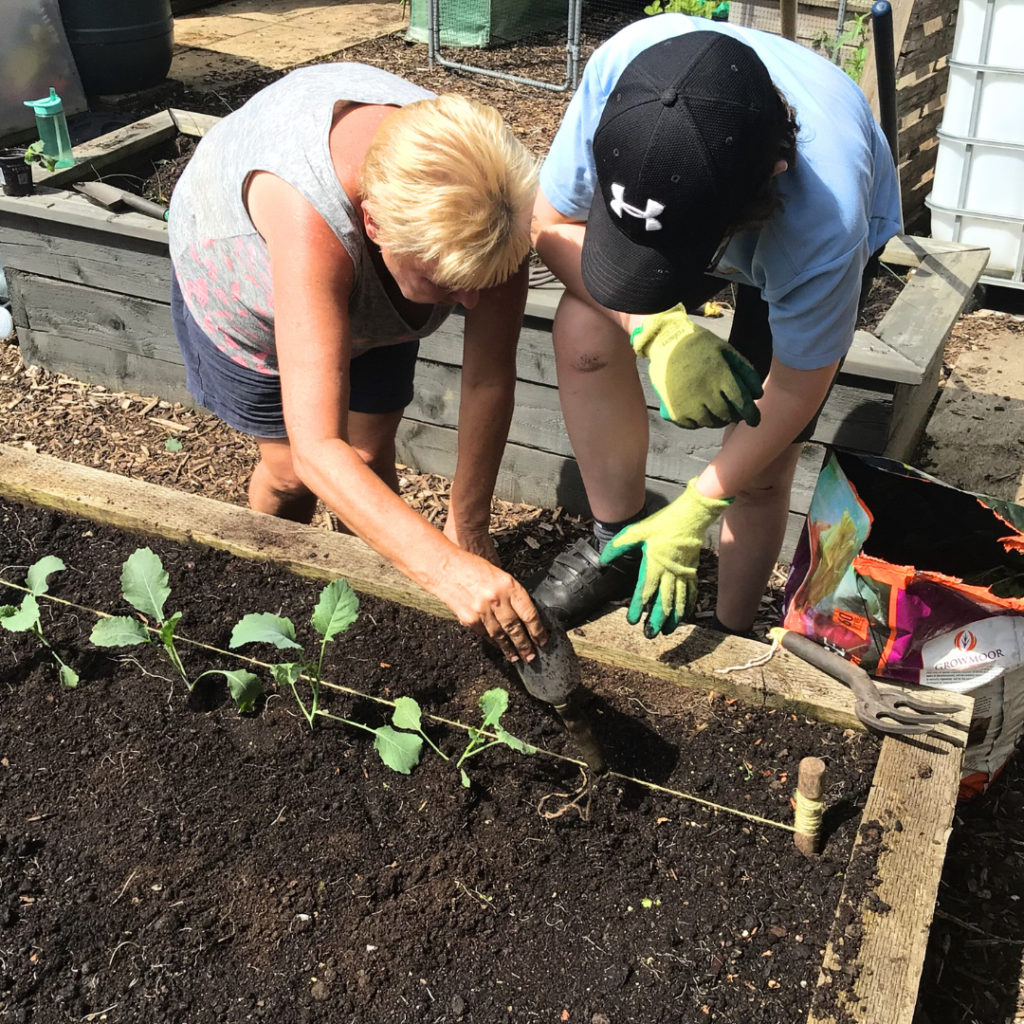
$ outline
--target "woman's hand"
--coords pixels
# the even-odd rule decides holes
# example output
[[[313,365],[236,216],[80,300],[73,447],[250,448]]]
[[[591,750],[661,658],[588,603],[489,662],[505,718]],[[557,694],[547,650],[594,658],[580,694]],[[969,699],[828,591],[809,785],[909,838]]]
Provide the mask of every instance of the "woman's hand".
[[[461,623],[480,635],[487,636],[502,652],[511,663],[520,660],[531,661],[536,656],[534,646],[542,646],[547,640],[547,635],[527,591],[510,575],[484,559],[461,551],[458,556],[450,561],[443,579],[430,589],[449,607]]]
[[[484,559],[500,569],[501,562],[491,538],[486,524],[478,527],[459,527],[453,514],[449,511],[443,532],[445,537],[462,550]]]

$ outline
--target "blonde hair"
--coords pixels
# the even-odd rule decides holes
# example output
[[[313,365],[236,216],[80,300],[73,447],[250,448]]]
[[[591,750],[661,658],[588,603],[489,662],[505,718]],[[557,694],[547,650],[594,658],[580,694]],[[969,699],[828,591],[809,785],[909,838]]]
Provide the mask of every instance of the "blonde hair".
[[[452,290],[486,288],[501,283],[514,274],[530,249],[530,216],[537,186],[537,161],[514,136],[495,109],[459,95],[444,95],[403,106],[380,123],[365,157],[361,173],[362,198],[372,200],[372,213],[378,229],[377,242],[399,256],[411,256],[436,265],[435,284]]]

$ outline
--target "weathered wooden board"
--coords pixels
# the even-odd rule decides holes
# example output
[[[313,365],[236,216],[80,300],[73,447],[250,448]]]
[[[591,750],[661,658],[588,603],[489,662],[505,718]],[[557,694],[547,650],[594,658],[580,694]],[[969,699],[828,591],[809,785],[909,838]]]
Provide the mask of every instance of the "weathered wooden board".
[[[34,194],[22,197],[0,196],[0,223],[9,226],[16,224],[20,218],[33,218],[46,223],[40,230],[50,230],[49,222],[108,232],[111,246],[118,244],[118,235],[167,242],[167,223],[132,211],[116,213],[94,204],[78,193],[42,187]]]
[[[45,185],[51,187],[67,187],[71,182],[97,178],[96,171],[175,137],[178,131],[170,112],[166,110],[72,148],[76,162],[74,166],[48,172],[37,164],[33,168],[33,178],[37,185]]]
[[[197,137],[201,137],[223,118],[217,116],[170,108],[169,113],[180,133]]]
[[[862,903],[856,916],[863,930],[858,951],[851,965],[845,924],[840,924],[840,913],[863,900],[862,894],[843,893],[822,966],[808,1024],[909,1024],[914,1019],[918,990],[948,839],[951,834],[963,754],[960,744],[931,738],[918,742],[885,738],[862,819],[863,824],[880,823],[884,846],[877,860],[877,897],[891,909],[881,914]],[[864,832],[859,833],[850,862],[854,864],[863,847]],[[852,986],[845,968],[849,963],[855,975]]]
[[[0,218],[0,248],[7,271],[23,271],[37,276],[167,303],[170,292],[171,265],[167,252],[166,232],[161,240],[120,235],[112,237],[108,232],[73,224],[43,220],[33,217],[19,217],[9,222]]]
[[[854,449],[877,453],[883,450],[888,433],[892,400],[885,383],[841,377],[822,412],[813,440],[822,444],[837,444]],[[553,386],[558,385],[551,345],[551,336],[544,321],[530,318],[521,332],[517,358],[517,375],[520,380]],[[462,345],[462,318],[456,315],[449,318],[434,335],[420,342],[420,359],[455,366],[461,365]],[[692,444],[699,450],[709,451],[721,442],[721,431],[682,432],[677,443],[681,446]],[[646,360],[638,360],[637,366],[648,407],[657,410],[661,404],[649,382]]]
[[[685,481],[699,473],[716,454],[721,442],[721,432],[708,430],[686,431],[662,419],[655,409],[649,409],[650,440],[647,461],[647,475],[669,481]],[[563,423],[557,388],[519,380],[517,385],[515,410],[509,436],[511,442],[545,450],[557,455],[572,457],[573,451]],[[405,415],[411,419],[455,428],[458,424],[461,372],[458,367],[421,359],[417,366],[415,396]],[[804,504],[800,511],[806,511],[825,453],[820,446],[810,444],[798,469],[793,496]]]
[[[70,355],[77,343],[83,341],[182,366],[181,358],[170,317],[168,303],[89,288],[78,285],[18,272],[12,275],[13,286],[18,288],[28,311],[28,327],[35,332],[47,334],[67,345]]]
[[[844,371],[849,374],[868,376],[873,379],[917,383],[920,378],[920,369],[890,344],[879,339],[867,331],[860,330],[855,333],[854,342],[845,360]],[[548,321],[553,320],[559,299],[564,290],[561,286],[556,287],[546,286],[542,289],[531,290],[526,309],[527,315]],[[724,340],[729,340],[734,314],[726,309],[720,317],[700,317],[699,324]]]

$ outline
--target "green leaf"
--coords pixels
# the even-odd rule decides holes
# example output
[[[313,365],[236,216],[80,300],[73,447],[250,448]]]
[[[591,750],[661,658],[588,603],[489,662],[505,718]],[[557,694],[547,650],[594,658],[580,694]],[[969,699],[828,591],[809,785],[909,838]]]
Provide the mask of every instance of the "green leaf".
[[[164,620],[164,605],[171,592],[168,583],[168,575],[159,557],[148,547],[138,549],[126,560],[121,577],[121,584],[125,599],[139,611],[159,622]]]
[[[5,619],[16,613],[18,610],[17,606],[11,605],[0,605],[0,619]]]
[[[387,725],[374,729],[375,735],[374,747],[386,765],[399,773],[408,774],[419,763],[423,742],[420,736],[405,732],[400,732]]]
[[[233,649],[250,642],[264,642],[272,644],[280,649],[302,649],[300,644],[295,640],[295,627],[289,619],[268,613],[250,613],[236,624],[230,638],[229,647]]]
[[[536,748],[508,732],[499,725],[495,727],[495,734],[500,741],[512,749],[523,754],[531,755],[537,752]]]
[[[172,453],[180,452],[182,450],[183,446],[181,441],[174,437],[169,437],[165,442],[165,450]]]
[[[102,647],[112,647],[129,646],[149,642],[150,638],[149,632],[143,624],[136,619],[124,616],[120,616],[107,619],[101,619],[95,625],[90,635],[90,640],[96,645]]]
[[[79,682],[79,677],[77,673],[67,665],[60,664],[60,677],[62,685],[67,688],[76,688]]]
[[[460,770],[461,779],[461,783],[464,788],[471,788],[471,781],[468,775],[464,769]]]
[[[487,691],[480,697],[479,705],[484,714],[483,724],[484,728],[497,726],[503,713],[507,710],[509,697],[508,692],[501,688],[494,688]]]
[[[332,582],[323,590],[312,617],[312,624],[324,641],[329,641],[338,633],[347,629],[358,617],[358,599],[347,582],[343,578]]]
[[[239,713],[251,712],[254,708],[255,702],[263,690],[262,684],[258,676],[245,670],[207,670],[195,679],[197,685],[199,680],[208,675],[222,675],[227,682],[230,694],[236,705]]]
[[[1,616],[0,621],[5,628],[13,632],[30,631],[40,623],[40,616],[38,602],[33,594],[26,594],[20,607],[4,606],[0,611]],[[3,614],[9,607],[12,614]]]
[[[418,703],[412,698],[404,696],[398,698],[395,702],[395,709],[392,719],[395,728],[417,731],[421,730],[421,709]]]
[[[280,664],[271,666],[271,672],[276,683],[280,686],[287,686],[292,685],[298,680],[302,673],[303,666],[301,662]]]
[[[48,555],[37,561],[28,571],[26,578],[26,585],[33,595],[40,595],[46,593],[48,589],[47,577],[52,573],[66,569],[65,563],[56,556]]]
[[[160,628],[159,638],[165,647],[172,647],[176,626],[182,617],[183,613],[179,611],[174,613],[169,620],[163,623]]]

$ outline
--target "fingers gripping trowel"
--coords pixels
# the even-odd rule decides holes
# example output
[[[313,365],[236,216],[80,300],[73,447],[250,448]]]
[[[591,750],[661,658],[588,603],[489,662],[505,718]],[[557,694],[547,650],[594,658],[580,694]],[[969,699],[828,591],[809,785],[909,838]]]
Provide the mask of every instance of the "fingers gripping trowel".
[[[547,645],[537,648],[537,655],[532,662],[517,661],[515,665],[526,688],[531,695],[554,706],[580,751],[589,768],[597,774],[603,773],[607,768],[602,752],[594,736],[587,716],[579,706],[576,697],[581,685],[581,675],[579,661],[565,631],[552,614],[539,602],[536,607],[548,635]]]

